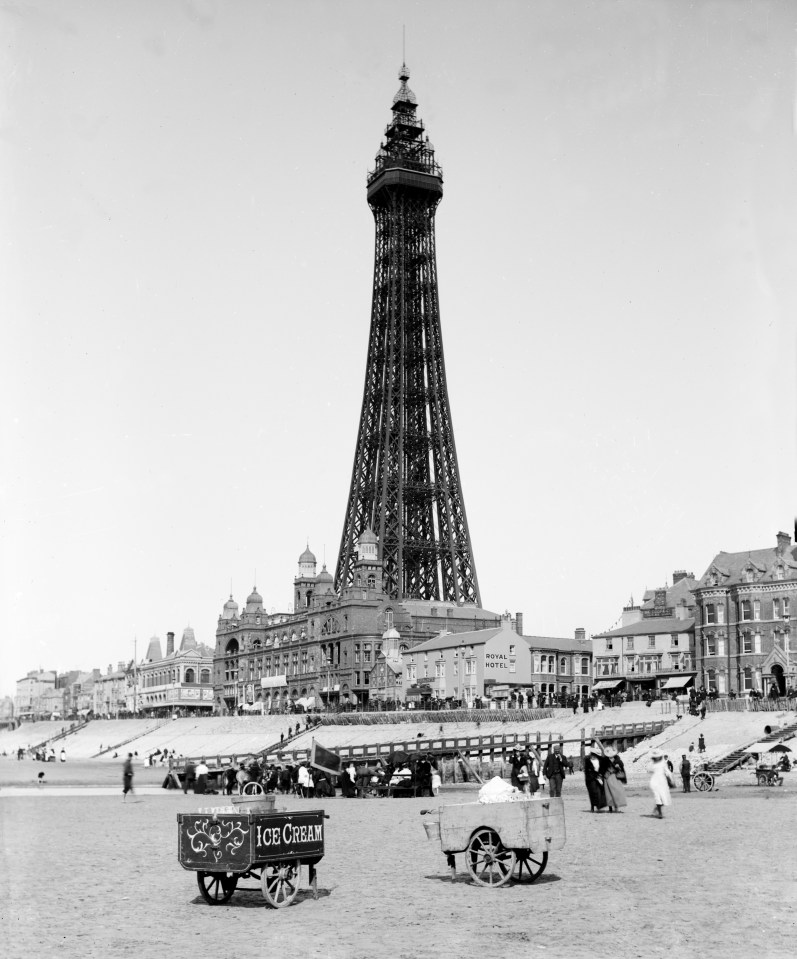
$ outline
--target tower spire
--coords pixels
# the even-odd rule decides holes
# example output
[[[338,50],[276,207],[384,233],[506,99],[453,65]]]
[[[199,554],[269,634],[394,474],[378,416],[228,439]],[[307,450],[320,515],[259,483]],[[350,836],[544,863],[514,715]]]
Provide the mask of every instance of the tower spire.
[[[386,591],[391,597],[479,603],[480,599],[457,463],[443,355],[436,268],[434,217],[443,192],[443,177],[422,120],[416,115],[417,99],[407,83],[410,74],[404,62],[398,75],[401,85],[392,102],[392,117],[367,180],[367,198],[376,222],[376,248],[370,335],[363,399],[353,471],[335,579],[338,590],[352,583],[359,537],[370,527],[378,537]]]

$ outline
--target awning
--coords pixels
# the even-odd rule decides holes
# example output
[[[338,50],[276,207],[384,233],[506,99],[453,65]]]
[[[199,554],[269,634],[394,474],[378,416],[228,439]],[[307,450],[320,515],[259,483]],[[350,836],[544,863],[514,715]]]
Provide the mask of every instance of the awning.
[[[261,688],[271,688],[287,686],[287,676],[283,674],[271,677],[262,677],[260,681]]]
[[[347,697],[350,702],[354,705],[358,705],[358,699],[357,694],[352,691],[347,692],[343,693],[344,697]]]
[[[256,711],[254,710],[261,711],[261,703],[259,702],[257,703],[246,703],[241,706],[244,711]]]
[[[623,681],[622,679],[617,679],[615,680],[600,680],[592,686],[592,690],[604,690],[613,689],[620,685]]]
[[[337,692],[341,691],[340,690],[340,684],[336,684],[330,688],[326,686],[321,689],[321,693]]]
[[[627,676],[626,679],[632,682],[655,682],[655,674],[648,674],[646,675],[641,675]]]
[[[299,698],[296,700],[296,704],[301,706],[306,709],[314,708],[315,704],[315,696],[307,696],[305,697]]]
[[[694,677],[690,675],[685,676],[671,677],[662,685],[661,689],[665,690],[668,689],[678,689],[683,688],[690,683]]]
[[[753,753],[760,754],[773,751],[783,752],[787,751],[791,752],[791,748],[784,743],[761,742],[757,742],[745,748],[743,752],[752,754]]]

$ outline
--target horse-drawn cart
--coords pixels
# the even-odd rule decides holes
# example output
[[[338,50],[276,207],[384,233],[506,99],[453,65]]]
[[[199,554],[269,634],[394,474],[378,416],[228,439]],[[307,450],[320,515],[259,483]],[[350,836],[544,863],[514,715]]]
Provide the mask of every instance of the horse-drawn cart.
[[[299,892],[300,866],[307,865],[309,885],[316,899],[317,895],[316,865],[324,855],[324,822],[326,818],[323,810],[303,810],[295,812],[230,812],[225,810],[202,813],[178,814],[178,857],[183,868],[196,872],[200,893],[208,904],[217,905],[228,901],[237,889],[258,888],[239,886],[239,882],[249,879],[256,880],[268,905],[279,908],[290,904]]]
[[[442,806],[437,810],[424,810],[424,827],[429,838],[439,838],[453,879],[456,875],[455,853],[464,852],[466,866],[473,880],[482,885],[498,887],[512,880],[522,883],[533,883],[541,876],[547,865],[549,851],[562,848],[566,840],[564,810],[562,798],[548,798],[540,800],[527,799],[507,802],[475,803]]]

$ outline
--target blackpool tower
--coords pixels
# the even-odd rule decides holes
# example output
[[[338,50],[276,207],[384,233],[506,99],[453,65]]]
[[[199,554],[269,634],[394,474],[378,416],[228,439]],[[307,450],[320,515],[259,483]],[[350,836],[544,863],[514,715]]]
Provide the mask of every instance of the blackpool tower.
[[[392,115],[367,183],[367,199],[375,220],[375,252],[371,320],[364,390],[351,482],[335,579],[336,589],[351,585],[359,537],[367,530],[377,534],[386,593],[396,599],[440,600],[481,605],[458,468],[446,381],[440,322],[435,246],[435,212],[442,195],[442,172],[417,111],[417,99],[408,86],[409,72],[404,65],[398,75],[402,85],[393,100]]]

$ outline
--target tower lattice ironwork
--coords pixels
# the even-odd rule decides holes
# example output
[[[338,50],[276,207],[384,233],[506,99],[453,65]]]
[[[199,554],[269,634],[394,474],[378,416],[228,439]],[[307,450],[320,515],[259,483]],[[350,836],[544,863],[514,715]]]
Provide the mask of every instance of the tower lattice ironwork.
[[[434,217],[442,195],[442,173],[420,118],[416,116],[417,99],[408,86],[409,72],[404,65],[398,75],[402,85],[393,100],[392,117],[367,182],[367,198],[375,219],[375,258],[371,322],[364,392],[352,477],[335,579],[337,589],[352,583],[359,536],[368,528],[378,535],[386,592],[391,596],[481,604],[456,455],[443,356],[436,265]]]

